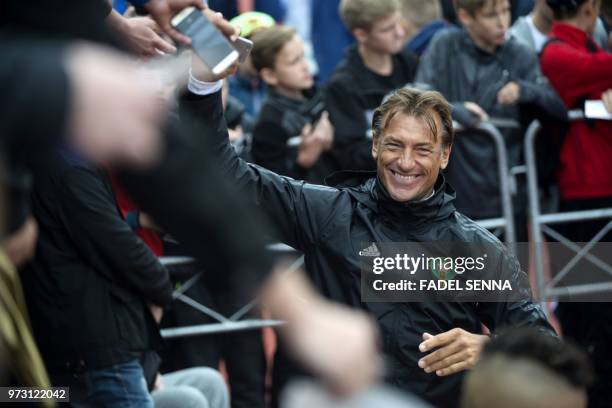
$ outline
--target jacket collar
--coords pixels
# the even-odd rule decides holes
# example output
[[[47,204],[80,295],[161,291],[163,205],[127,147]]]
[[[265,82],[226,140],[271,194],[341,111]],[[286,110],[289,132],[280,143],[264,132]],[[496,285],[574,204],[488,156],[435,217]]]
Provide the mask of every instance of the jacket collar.
[[[360,76],[365,74],[366,75],[371,72],[365,65],[361,56],[359,53],[357,43],[354,43],[347,48],[346,52],[346,56],[344,62],[344,68],[349,70],[353,72],[358,72]]]
[[[591,49],[594,47],[599,50],[599,47],[593,39],[584,31],[572,25],[560,22],[554,22],[550,36],[559,39],[579,49]]]
[[[509,40],[505,43],[497,48],[493,54],[477,46],[465,28],[461,28],[461,41],[464,46],[464,49],[471,54],[479,58],[484,59],[489,59],[494,58],[502,54],[506,48]]]
[[[302,100],[290,98],[281,94],[274,89],[270,87],[268,90],[268,98],[278,104],[288,109],[295,110],[302,106],[306,101]],[[302,92],[307,101],[310,99],[316,94],[317,90],[316,86],[309,89]]]
[[[334,173],[325,180],[327,185],[332,185],[337,188],[345,189],[359,202],[376,212],[387,217],[392,221],[415,226],[434,221],[446,219],[455,212],[454,200],[456,195],[454,190],[445,180],[441,173],[434,187],[435,193],[424,201],[401,203],[392,199],[376,175],[376,171],[343,171]]]

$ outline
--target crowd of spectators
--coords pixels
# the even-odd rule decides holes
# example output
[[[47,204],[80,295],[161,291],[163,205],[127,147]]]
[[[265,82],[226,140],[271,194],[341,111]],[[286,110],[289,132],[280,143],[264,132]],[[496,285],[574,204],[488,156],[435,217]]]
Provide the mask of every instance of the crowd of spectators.
[[[310,0],[213,1],[189,0],[79,1],[9,0],[0,4],[0,82],[7,95],[0,111],[0,142],[3,151],[0,277],[0,386],[69,387],[73,406],[146,407],[279,407],[288,384],[299,377],[317,377],[327,393],[350,398],[346,406],[372,406],[367,387],[379,379],[389,385],[378,404],[404,399],[406,406],[421,406],[413,396],[437,407],[608,407],[612,398],[612,303],[557,302],[549,311],[530,296],[528,259],[516,256],[476,221],[500,217],[502,210],[496,148],[481,125],[497,123],[506,147],[508,168],[524,166],[524,134],[534,119],[543,125],[538,138],[547,140],[537,159],[551,164],[549,191],[553,211],[585,211],[612,207],[612,0],[431,0]],[[364,242],[439,242],[490,245],[501,276],[522,288],[517,299],[494,302],[367,302],[362,298],[361,253]],[[260,307],[248,313],[250,319],[269,314],[288,323],[278,329],[273,362],[268,358],[273,341],[258,330],[164,342],[160,327],[204,323],[196,313],[176,304],[172,291],[200,272],[203,277],[189,295],[229,315],[256,297]],[[229,40],[241,36],[254,42],[250,56],[217,75],[187,49],[191,40],[171,27],[170,18],[187,6],[198,7]],[[573,242],[612,240],[609,218],[561,225],[557,229]],[[513,180],[512,202],[517,242],[529,242],[527,183],[520,175]],[[266,244],[286,243],[304,255],[304,271],[286,274],[287,261],[269,254]],[[196,258],[186,277],[174,275],[159,259],[166,254],[190,255]],[[600,102],[608,116],[569,121],[568,111],[584,111],[587,100]],[[560,325],[552,324],[548,314],[555,313]]]

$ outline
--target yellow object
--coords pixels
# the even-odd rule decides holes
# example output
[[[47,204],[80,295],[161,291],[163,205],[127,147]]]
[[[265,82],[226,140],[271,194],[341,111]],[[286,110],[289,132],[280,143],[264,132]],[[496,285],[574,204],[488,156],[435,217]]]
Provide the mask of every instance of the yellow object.
[[[246,12],[239,15],[230,20],[231,24],[240,28],[240,35],[246,38],[250,37],[255,32],[259,29],[273,27],[276,23],[274,18],[267,14],[260,12],[253,11],[249,12]]]
[[[0,370],[6,370],[18,382],[17,386],[30,387],[50,387],[50,382],[43,362],[33,338],[19,275],[4,251],[0,250],[0,353],[4,354],[0,358],[1,365]],[[40,405],[47,407],[54,407],[55,403],[50,400],[41,400]]]

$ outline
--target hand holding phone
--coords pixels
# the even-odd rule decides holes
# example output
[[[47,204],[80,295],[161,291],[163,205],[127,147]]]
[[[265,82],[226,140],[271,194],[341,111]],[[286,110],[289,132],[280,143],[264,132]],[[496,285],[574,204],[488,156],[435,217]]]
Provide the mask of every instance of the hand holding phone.
[[[239,53],[239,61],[241,64],[245,62],[251,51],[253,47],[253,43],[251,40],[241,37],[239,37],[234,41],[232,43],[234,47]]]
[[[239,55],[230,42],[201,11],[193,7],[188,7],[180,12],[173,18],[171,23],[174,28],[192,39],[191,45],[196,55],[209,67],[213,74],[218,75],[225,71],[228,68],[238,59]]]

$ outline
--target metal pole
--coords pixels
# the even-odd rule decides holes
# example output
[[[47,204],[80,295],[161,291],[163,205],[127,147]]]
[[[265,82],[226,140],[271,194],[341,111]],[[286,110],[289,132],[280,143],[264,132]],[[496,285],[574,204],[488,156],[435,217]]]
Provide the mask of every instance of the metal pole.
[[[259,329],[266,327],[273,327],[285,324],[285,321],[271,320],[242,320],[244,321],[207,324],[174,328],[162,329],[161,334],[164,339],[169,339],[211,334],[224,333],[239,331]]]
[[[524,152],[527,170],[528,201],[529,205],[534,246],[534,256],[538,298],[544,302],[546,294],[545,289],[544,263],[542,253],[543,238],[540,223],[541,211],[539,203],[537,172],[534,142],[537,134],[541,128],[540,123],[536,120],[530,124],[527,130],[524,143]]]
[[[512,198],[510,193],[509,172],[507,153],[504,138],[496,127],[488,123],[480,123],[479,129],[489,133],[495,144],[498,160],[498,167],[501,199],[502,203],[502,213],[507,222],[506,228],[506,235],[505,240],[508,245],[510,250],[514,251],[515,240],[514,217],[512,202]]]

